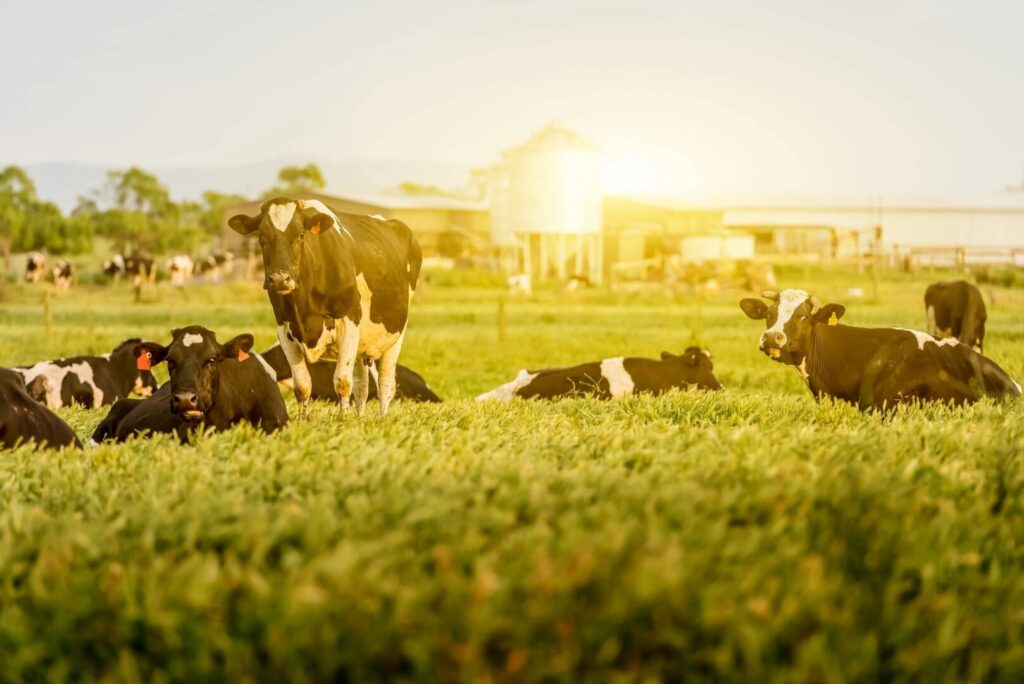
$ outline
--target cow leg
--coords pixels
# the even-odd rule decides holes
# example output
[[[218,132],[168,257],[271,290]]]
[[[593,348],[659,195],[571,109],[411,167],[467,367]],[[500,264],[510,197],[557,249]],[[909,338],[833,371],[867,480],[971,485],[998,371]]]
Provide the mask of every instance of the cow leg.
[[[397,384],[396,377],[397,365],[405,334],[404,330],[392,346],[383,353],[379,361],[378,374],[378,397],[380,401],[380,411],[382,416],[386,415],[390,403],[395,396]]]
[[[338,395],[342,413],[347,412],[352,394],[354,369],[358,355],[359,337],[359,327],[348,318],[344,318],[339,332],[340,338],[338,344],[338,361],[334,375],[335,388]]]
[[[299,408],[298,420],[308,420],[308,405],[312,390],[312,382],[301,345],[289,338],[287,332],[283,326],[278,326],[278,338],[282,349],[292,371],[293,389]]]
[[[363,415],[367,401],[369,390],[368,369],[367,362],[371,362],[367,357],[359,356],[356,360],[353,377],[353,387],[356,411],[359,416]]]

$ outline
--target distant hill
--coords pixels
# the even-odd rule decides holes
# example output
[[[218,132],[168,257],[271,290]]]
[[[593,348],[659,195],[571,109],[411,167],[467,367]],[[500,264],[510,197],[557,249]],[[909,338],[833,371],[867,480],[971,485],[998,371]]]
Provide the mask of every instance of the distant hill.
[[[199,199],[203,191],[210,190],[254,196],[273,186],[280,167],[291,164],[317,163],[323,173],[328,192],[338,194],[368,194],[395,187],[404,180],[444,187],[458,187],[467,179],[468,168],[456,163],[416,161],[363,161],[337,162],[303,158],[286,159],[282,158],[231,167],[164,167],[137,164],[157,176],[169,189],[174,200]],[[89,194],[104,184],[108,170],[127,168],[123,165],[88,164],[68,162],[44,162],[23,165],[37,186],[40,197],[55,202],[66,212],[74,207],[79,196]]]

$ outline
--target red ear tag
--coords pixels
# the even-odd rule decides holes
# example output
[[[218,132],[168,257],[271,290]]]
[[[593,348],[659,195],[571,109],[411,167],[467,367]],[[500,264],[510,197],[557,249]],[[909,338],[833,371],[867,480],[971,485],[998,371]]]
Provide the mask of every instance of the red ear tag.
[[[149,351],[145,351],[137,357],[137,370],[144,371],[151,371],[151,363],[152,353]]]
[[[310,228],[309,232],[314,235],[318,235],[320,233],[321,229],[319,224],[316,224]]]
[[[237,358],[239,362],[242,362],[249,358],[249,354],[243,350],[239,348]]]

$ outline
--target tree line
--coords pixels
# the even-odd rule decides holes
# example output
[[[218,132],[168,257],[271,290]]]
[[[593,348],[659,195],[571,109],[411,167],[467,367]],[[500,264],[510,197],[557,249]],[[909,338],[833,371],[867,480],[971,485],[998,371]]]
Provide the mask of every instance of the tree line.
[[[162,253],[173,251],[189,252],[220,233],[224,207],[247,201],[245,196],[211,190],[203,193],[200,200],[173,201],[167,189],[156,176],[138,167],[109,171],[105,183],[88,195],[80,198],[72,211],[65,216],[57,205],[38,196],[36,186],[24,169],[11,165],[0,171],[0,246],[6,259],[13,252],[45,251],[57,256],[92,252],[94,237],[108,238],[116,251]],[[326,182],[315,163],[304,166],[286,166],[280,170],[276,184],[262,195],[267,196],[322,189]]]

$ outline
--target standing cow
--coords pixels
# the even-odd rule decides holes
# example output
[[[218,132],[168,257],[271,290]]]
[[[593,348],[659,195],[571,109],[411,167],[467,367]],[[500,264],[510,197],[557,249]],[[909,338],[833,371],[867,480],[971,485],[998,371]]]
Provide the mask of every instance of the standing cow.
[[[74,282],[74,268],[72,264],[66,260],[60,259],[56,264],[52,270],[53,279],[57,290],[68,290]]]
[[[955,338],[972,347],[978,352],[982,352],[987,312],[982,295],[976,286],[965,281],[958,281],[933,283],[926,289],[925,300],[928,333],[937,338]]]
[[[378,360],[380,412],[385,415],[396,390],[396,367],[404,338],[411,297],[417,283],[422,261],[420,246],[409,228],[400,221],[334,212],[320,201],[283,198],[266,201],[257,216],[235,215],[228,221],[231,228],[243,236],[258,234],[266,274],[265,285],[275,315],[279,341],[291,367],[301,416],[306,417],[312,382],[307,364],[337,355],[334,379],[342,410],[346,411],[354,389],[357,413],[363,413],[368,393],[367,364]]]
[[[26,281],[34,284],[42,280],[46,273],[47,265],[47,258],[45,254],[38,252],[33,252],[28,255],[26,265],[25,277]]]
[[[147,256],[137,253],[129,255],[117,254],[103,263],[103,272],[114,277],[116,282],[122,276],[131,276],[137,288],[146,279],[151,284],[155,282],[157,273],[157,268],[155,260]]]

